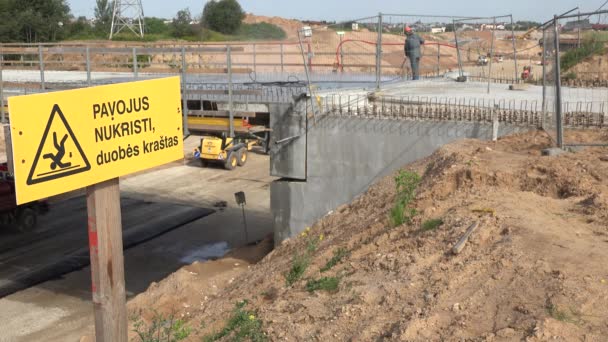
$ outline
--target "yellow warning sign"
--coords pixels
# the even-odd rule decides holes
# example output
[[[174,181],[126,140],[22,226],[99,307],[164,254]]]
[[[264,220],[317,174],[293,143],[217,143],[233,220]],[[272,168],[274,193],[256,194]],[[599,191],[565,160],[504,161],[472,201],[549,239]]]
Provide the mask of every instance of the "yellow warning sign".
[[[67,192],[174,161],[183,158],[181,95],[179,76],[161,79],[126,83],[67,91],[14,97],[9,98],[9,107],[11,111],[11,129],[17,202],[21,204]]]

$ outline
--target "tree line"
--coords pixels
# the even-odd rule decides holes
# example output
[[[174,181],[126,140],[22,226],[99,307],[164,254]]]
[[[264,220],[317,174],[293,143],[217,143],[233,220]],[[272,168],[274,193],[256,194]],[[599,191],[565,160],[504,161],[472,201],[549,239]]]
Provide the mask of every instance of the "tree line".
[[[94,18],[78,17],[73,16],[67,0],[0,0],[0,42],[23,42],[27,43],[50,42],[72,39],[107,39],[110,31],[114,4],[113,0],[96,0],[94,14]],[[242,22],[245,17],[245,13],[237,0],[211,0],[205,5],[200,16],[193,16],[189,9],[183,9],[177,12],[176,16],[169,21],[161,18],[145,17],[145,30],[146,34],[162,39],[173,38],[184,38],[199,39],[205,37],[205,31],[217,32],[222,35],[237,35],[243,32],[250,32],[252,27],[244,31]],[[268,32],[268,27],[261,25],[262,31]],[[276,30],[274,38],[281,38],[284,33],[276,35]],[[125,32],[125,39],[133,39]],[[254,23],[253,28],[259,28]]]

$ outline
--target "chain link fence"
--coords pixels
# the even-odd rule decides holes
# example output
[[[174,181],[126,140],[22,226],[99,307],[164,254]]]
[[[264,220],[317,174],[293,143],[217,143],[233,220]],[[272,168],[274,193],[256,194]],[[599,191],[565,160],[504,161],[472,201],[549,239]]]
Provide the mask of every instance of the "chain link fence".
[[[558,147],[562,148],[572,146],[608,146],[608,134],[605,130],[608,119],[608,107],[605,102],[608,97],[608,79],[604,78],[608,71],[605,59],[608,40],[608,11],[595,11],[597,12],[569,14],[555,17],[543,27],[543,127]],[[588,130],[590,127],[600,128],[599,134]]]
[[[456,19],[453,22],[454,34],[458,55],[458,65],[461,76],[466,76],[469,80],[488,83],[488,94],[490,90],[490,84],[494,82],[515,84],[519,82],[519,75],[516,45],[513,20],[512,15],[492,17]]]

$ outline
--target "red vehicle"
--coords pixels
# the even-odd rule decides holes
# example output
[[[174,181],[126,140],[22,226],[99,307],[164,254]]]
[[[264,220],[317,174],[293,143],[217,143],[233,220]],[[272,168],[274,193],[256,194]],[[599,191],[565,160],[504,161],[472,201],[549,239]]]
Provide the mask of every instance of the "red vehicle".
[[[9,172],[6,164],[0,164],[0,225],[5,226],[10,226],[15,227],[18,231],[23,232],[31,231],[36,227],[39,215],[46,213],[48,210],[48,203],[45,201],[38,201],[16,206],[16,197],[15,186],[13,177]]]

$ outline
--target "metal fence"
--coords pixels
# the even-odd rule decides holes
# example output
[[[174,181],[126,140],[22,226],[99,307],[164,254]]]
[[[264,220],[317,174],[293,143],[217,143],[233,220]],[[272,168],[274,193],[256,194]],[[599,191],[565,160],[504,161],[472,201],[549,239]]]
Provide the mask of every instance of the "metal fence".
[[[511,74],[506,77],[508,83],[519,83],[519,74],[515,38],[513,19],[511,15],[494,17],[455,19],[453,23],[455,42],[458,54],[458,65],[461,76],[466,76],[471,80],[489,83],[486,91],[490,94],[490,84],[498,79],[498,75],[505,77],[505,70]]]
[[[608,80],[603,77],[608,69],[604,60],[608,36],[608,11],[596,11],[596,12],[559,15],[543,26],[543,127],[553,140],[556,146],[561,148],[571,146],[608,146],[608,135],[591,136],[580,133],[581,128],[590,127],[605,128],[608,121],[608,110],[603,103],[608,97]]]

